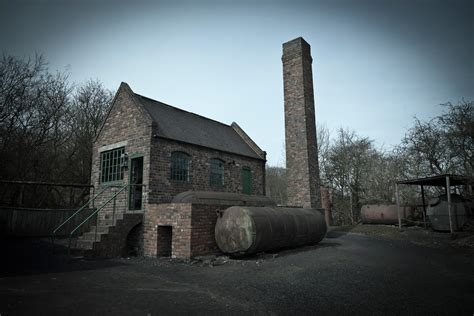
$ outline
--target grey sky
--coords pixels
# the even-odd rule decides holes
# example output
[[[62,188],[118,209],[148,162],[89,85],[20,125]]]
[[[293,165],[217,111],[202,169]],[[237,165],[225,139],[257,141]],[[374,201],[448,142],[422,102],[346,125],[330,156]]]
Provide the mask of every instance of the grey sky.
[[[284,129],[281,48],[282,43],[302,35],[312,48],[317,123],[326,125],[333,132],[339,127],[347,127],[376,141],[377,145],[387,148],[398,143],[415,116],[429,118],[441,112],[440,103],[474,98],[474,1],[226,1],[160,1],[0,1],[0,48],[3,53],[25,56],[41,53],[49,60],[51,70],[69,70],[73,81],[79,83],[91,78],[97,78],[114,91],[122,81],[128,82],[135,92],[228,124],[236,120],[268,154],[269,165],[283,164]]]

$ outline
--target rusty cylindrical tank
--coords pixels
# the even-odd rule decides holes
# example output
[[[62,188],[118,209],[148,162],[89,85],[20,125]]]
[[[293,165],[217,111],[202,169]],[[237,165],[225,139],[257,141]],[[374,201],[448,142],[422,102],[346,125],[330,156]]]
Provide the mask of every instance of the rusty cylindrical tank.
[[[318,243],[324,238],[327,228],[324,216],[321,210],[297,208],[232,206],[223,211],[218,211],[218,219],[215,228],[215,236],[218,247],[225,253],[233,255],[244,255],[288,247],[294,247]]]
[[[429,206],[427,210],[427,215],[431,223],[433,229],[439,231],[449,231],[450,229],[448,208],[447,195],[441,195],[435,198],[434,198],[429,201]],[[461,196],[456,194],[451,194],[451,219],[454,231],[459,230],[468,220],[473,214],[472,203]]]
[[[361,217],[362,223],[367,224],[398,224],[398,209],[396,204],[371,204],[369,205],[363,205],[361,208]],[[414,216],[414,208],[407,206],[401,206],[400,211],[401,219],[404,220],[410,217],[410,218]]]

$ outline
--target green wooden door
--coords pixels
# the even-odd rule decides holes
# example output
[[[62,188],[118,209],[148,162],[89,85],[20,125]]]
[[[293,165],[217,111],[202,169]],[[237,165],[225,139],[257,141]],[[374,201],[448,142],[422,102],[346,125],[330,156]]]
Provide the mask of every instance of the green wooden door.
[[[129,210],[141,210],[142,208],[143,179],[143,157],[136,157],[131,159],[130,167],[129,182],[130,186],[129,195]]]
[[[244,167],[242,170],[242,193],[245,194],[252,194],[252,176],[250,168]]]

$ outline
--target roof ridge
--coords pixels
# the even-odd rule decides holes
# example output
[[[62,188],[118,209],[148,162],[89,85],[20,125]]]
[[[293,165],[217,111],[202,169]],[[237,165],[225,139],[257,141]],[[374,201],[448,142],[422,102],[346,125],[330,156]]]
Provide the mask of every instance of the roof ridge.
[[[148,97],[141,95],[137,93],[134,93],[135,95],[148,100],[159,103],[159,104],[164,105],[173,109],[190,114],[191,114],[200,118],[201,118],[220,124],[230,128],[232,128],[232,126],[213,119],[194,113],[171,105],[165,103]]]

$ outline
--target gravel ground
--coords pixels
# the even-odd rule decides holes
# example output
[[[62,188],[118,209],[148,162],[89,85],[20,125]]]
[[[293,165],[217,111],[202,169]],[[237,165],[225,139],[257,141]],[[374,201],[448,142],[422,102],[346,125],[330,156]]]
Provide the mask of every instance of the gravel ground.
[[[0,279],[0,315],[140,315],[249,313],[276,314],[361,315],[381,314],[396,315],[474,315],[474,251],[469,248],[428,247],[399,239],[368,235],[357,232],[338,230],[332,232],[318,245],[260,255],[240,260],[205,258],[188,262],[165,259],[127,258],[108,260],[71,259],[65,256],[51,256],[47,244],[37,240],[5,240],[1,242],[3,251]]]
[[[343,232],[350,232],[356,234],[361,234],[370,236],[376,238],[381,238],[393,240],[401,240],[428,247],[435,248],[459,248],[461,247],[474,248],[474,232],[457,232],[453,237],[451,234],[444,232],[437,232],[430,229],[424,229],[423,227],[413,226],[404,226],[401,233],[396,225],[368,225],[361,224],[354,226],[344,226],[340,227],[336,226],[330,228],[330,231]]]

